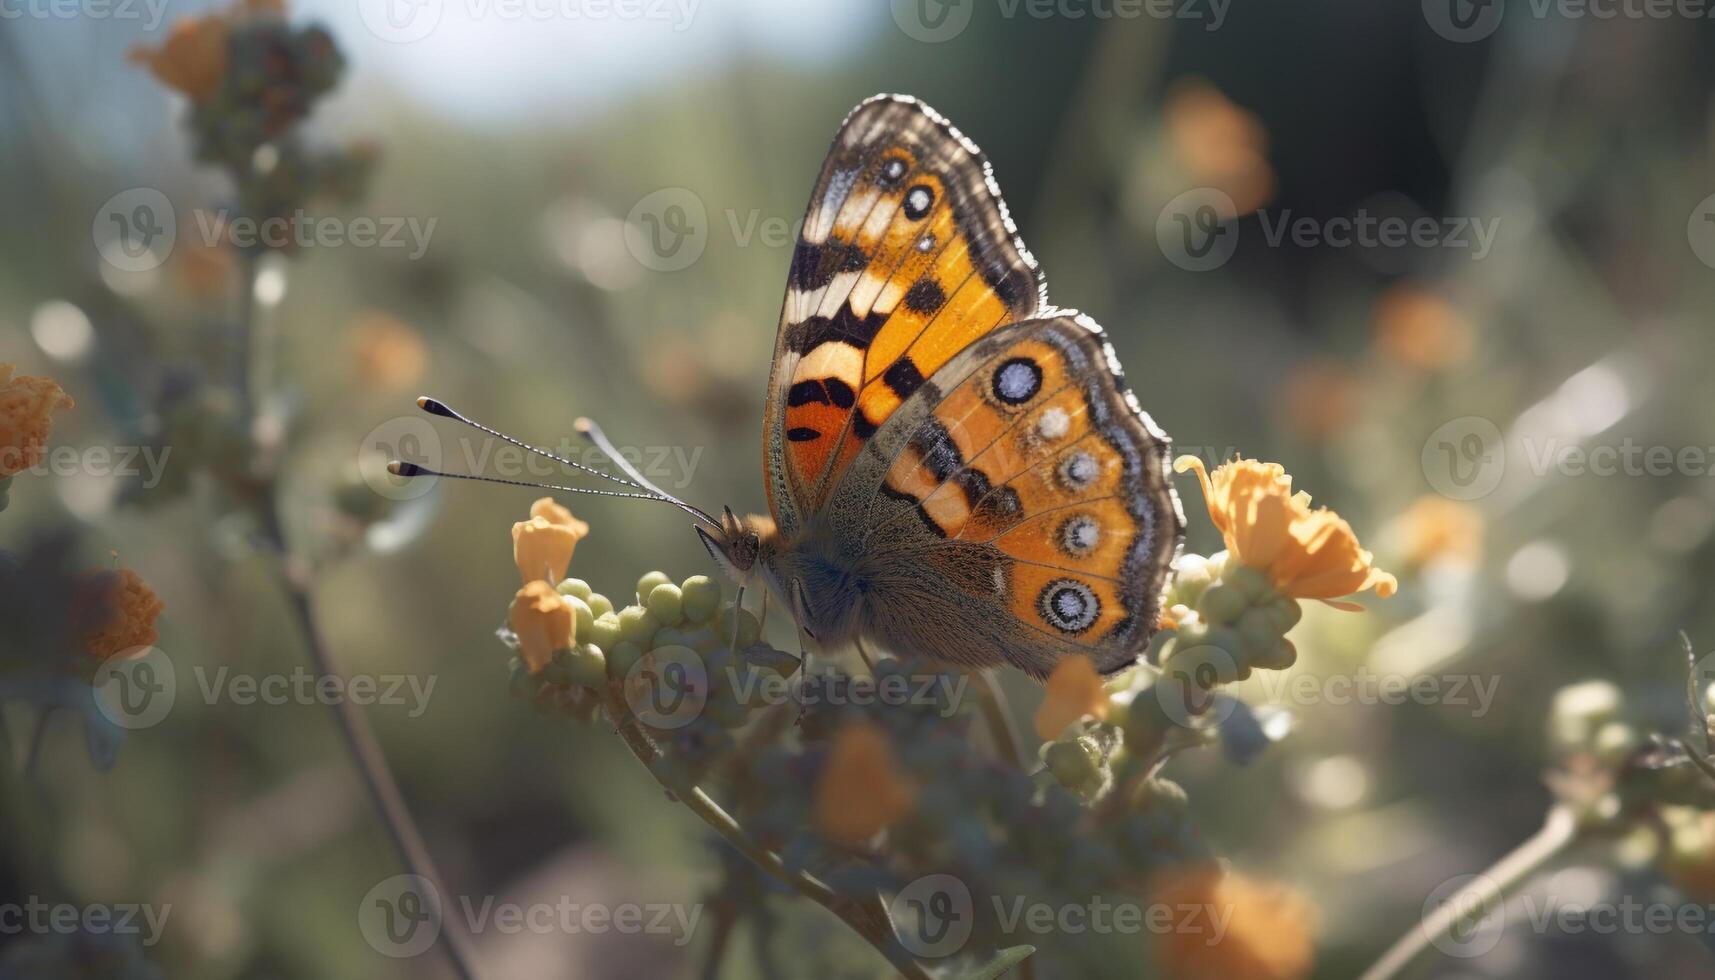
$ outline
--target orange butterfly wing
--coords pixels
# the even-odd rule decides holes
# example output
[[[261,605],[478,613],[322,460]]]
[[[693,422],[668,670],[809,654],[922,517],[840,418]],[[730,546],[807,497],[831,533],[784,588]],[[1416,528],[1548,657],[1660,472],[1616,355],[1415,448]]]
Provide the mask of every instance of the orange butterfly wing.
[[[836,501],[836,511],[852,512],[864,494],[860,534],[866,552],[938,569],[951,581],[963,582],[958,600],[994,622],[1017,622],[1021,630],[998,630],[991,639],[1015,665],[1041,676],[1066,652],[1085,652],[1105,671],[1131,663],[1155,630],[1162,587],[1183,535],[1184,522],[1169,476],[1170,443],[1128,392],[1110,348],[1094,321],[1068,312],[1009,326],[975,344],[942,369],[872,442],[868,450],[888,462],[879,486],[852,489],[853,498]],[[922,591],[907,600],[924,602]]]
[[[925,380],[971,343],[1004,325],[1031,317],[1044,305],[1042,276],[1016,233],[980,150],[933,110],[908,96],[876,96],[852,111],[834,140],[813,194],[794,254],[774,356],[764,429],[764,461],[771,512],[782,532],[791,533],[823,507],[862,447]]]

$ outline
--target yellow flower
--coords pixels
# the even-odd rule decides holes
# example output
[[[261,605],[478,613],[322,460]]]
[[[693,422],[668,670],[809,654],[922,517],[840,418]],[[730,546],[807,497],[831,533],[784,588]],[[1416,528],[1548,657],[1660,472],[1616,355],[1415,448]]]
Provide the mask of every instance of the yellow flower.
[[[229,25],[221,15],[210,15],[198,18],[183,18],[175,23],[164,44],[158,48],[138,46],[132,48],[128,56],[132,62],[146,67],[163,84],[184,94],[194,101],[206,99],[218,88],[228,69],[227,41]]]
[[[1064,659],[1055,667],[1046,683],[1046,696],[1035,716],[1035,731],[1044,741],[1058,738],[1068,726],[1086,715],[1104,718],[1107,712],[1108,700],[1100,676],[1089,659],[1083,656],[1071,656]]]
[[[85,651],[98,660],[106,660],[136,648],[153,646],[160,636],[154,624],[163,609],[163,603],[133,570],[123,569],[115,572],[97,571],[73,607],[82,635]]]
[[[1398,590],[1395,577],[1373,567],[1370,553],[1361,549],[1355,533],[1347,522],[1326,508],[1311,509],[1308,493],[1293,493],[1291,478],[1279,464],[1240,459],[1221,465],[1211,477],[1198,457],[1182,456],[1175,463],[1176,472],[1197,471],[1211,521],[1222,534],[1232,560],[1263,571],[1281,594],[1294,598],[1324,600],[1342,608],[1357,609],[1362,607],[1330,600],[1372,589],[1384,599]]]
[[[74,407],[74,401],[51,379],[33,376],[14,376],[15,364],[0,362],[0,479],[4,479],[39,464],[51,427],[51,417],[54,412]]]
[[[509,610],[509,622],[518,639],[520,653],[531,674],[539,674],[548,664],[555,650],[571,648],[575,641],[575,618],[571,605],[549,583],[539,580],[529,582],[517,592]]]
[[[862,721],[847,725],[836,734],[824,770],[817,783],[815,795],[815,824],[823,835],[832,840],[854,845],[865,841],[909,812],[915,799],[915,789],[898,769],[888,737],[873,723]]]
[[[1314,962],[1313,930],[1317,913],[1309,898],[1291,889],[1212,868],[1199,869],[1170,875],[1154,889],[1153,901],[1161,906],[1186,911],[1173,930],[1163,935],[1159,947],[1163,975],[1179,980],[1297,980],[1309,974]]]
[[[1469,505],[1432,494],[1421,497],[1390,523],[1387,534],[1409,565],[1416,567],[1438,560],[1449,560],[1473,565],[1480,558],[1483,548],[1484,526],[1481,514]]]
[[[552,586],[564,578],[577,543],[588,534],[588,524],[575,518],[569,510],[545,496],[533,503],[529,520],[513,524],[512,532],[514,559],[524,583],[545,579]]]

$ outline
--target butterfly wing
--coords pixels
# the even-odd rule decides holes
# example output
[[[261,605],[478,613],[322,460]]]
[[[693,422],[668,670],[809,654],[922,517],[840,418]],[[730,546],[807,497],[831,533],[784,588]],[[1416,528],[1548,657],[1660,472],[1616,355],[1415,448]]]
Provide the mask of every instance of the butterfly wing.
[[[1044,304],[1042,277],[1015,230],[980,150],[933,110],[908,96],[876,96],[856,108],[844,122],[823,165],[794,254],[774,355],[764,428],[764,459],[770,507],[779,530],[790,535],[822,508],[861,449],[926,380],[968,345],[1006,324],[1033,317]]]
[[[897,648],[978,664],[1001,658],[1041,678],[1066,654],[1085,653],[1106,673],[1133,663],[1157,626],[1161,593],[1183,536],[1184,520],[1170,480],[1170,443],[1131,396],[1099,326],[1081,314],[1065,313],[1006,326],[972,344],[940,368],[869,440],[830,504],[839,539],[860,541],[873,622]]]

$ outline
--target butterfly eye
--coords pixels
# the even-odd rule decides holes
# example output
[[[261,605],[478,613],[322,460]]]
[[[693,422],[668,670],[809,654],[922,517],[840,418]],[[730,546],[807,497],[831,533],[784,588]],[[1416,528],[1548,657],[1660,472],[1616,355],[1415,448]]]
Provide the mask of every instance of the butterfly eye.
[[[1100,537],[1100,526],[1091,516],[1080,514],[1069,518],[1061,524],[1058,534],[1058,542],[1062,551],[1072,557],[1085,557],[1095,549]]]
[[[1043,589],[1038,598],[1038,611],[1045,622],[1066,633],[1080,633],[1090,628],[1100,615],[1100,601],[1089,586],[1075,579],[1065,578],[1052,581]]]
[[[1040,391],[1043,377],[1042,369],[1032,358],[1018,357],[1007,360],[996,369],[992,381],[992,389],[998,399],[1008,405],[1017,405],[1028,401]]]
[[[1077,491],[1082,490],[1094,482],[1099,475],[1100,467],[1095,458],[1087,452],[1080,451],[1070,455],[1059,465],[1058,474],[1060,481],[1068,490]]]
[[[904,159],[897,157],[891,157],[884,162],[880,172],[879,181],[883,187],[892,187],[897,185],[904,177],[908,169],[908,165]]]

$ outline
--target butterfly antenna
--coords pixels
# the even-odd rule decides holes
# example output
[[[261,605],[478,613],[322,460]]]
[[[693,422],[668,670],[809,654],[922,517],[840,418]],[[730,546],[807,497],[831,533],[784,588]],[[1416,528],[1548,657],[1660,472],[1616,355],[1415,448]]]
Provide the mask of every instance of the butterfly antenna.
[[[700,519],[706,519],[706,516],[678,500],[645,492],[632,492],[549,484],[515,480],[479,475],[451,473],[436,470],[410,462],[391,461],[387,468],[392,475],[403,478],[430,477],[440,477],[545,490],[613,497],[651,500],[672,504]]]
[[[581,434],[627,475],[636,486],[654,492],[664,499],[674,502],[714,528],[720,529],[722,525],[703,511],[676,498],[662,490],[642,475],[640,471],[616,449],[599,426],[592,420],[586,417],[579,417],[573,424],[574,430]]]
[[[524,442],[474,420],[458,412],[438,399],[424,396],[417,399],[418,407],[429,414],[452,419],[527,451],[581,471],[639,490],[649,491],[666,499],[672,499],[646,483],[639,483],[623,479],[581,463],[565,458]],[[459,476],[456,474],[435,474],[440,475]]]

